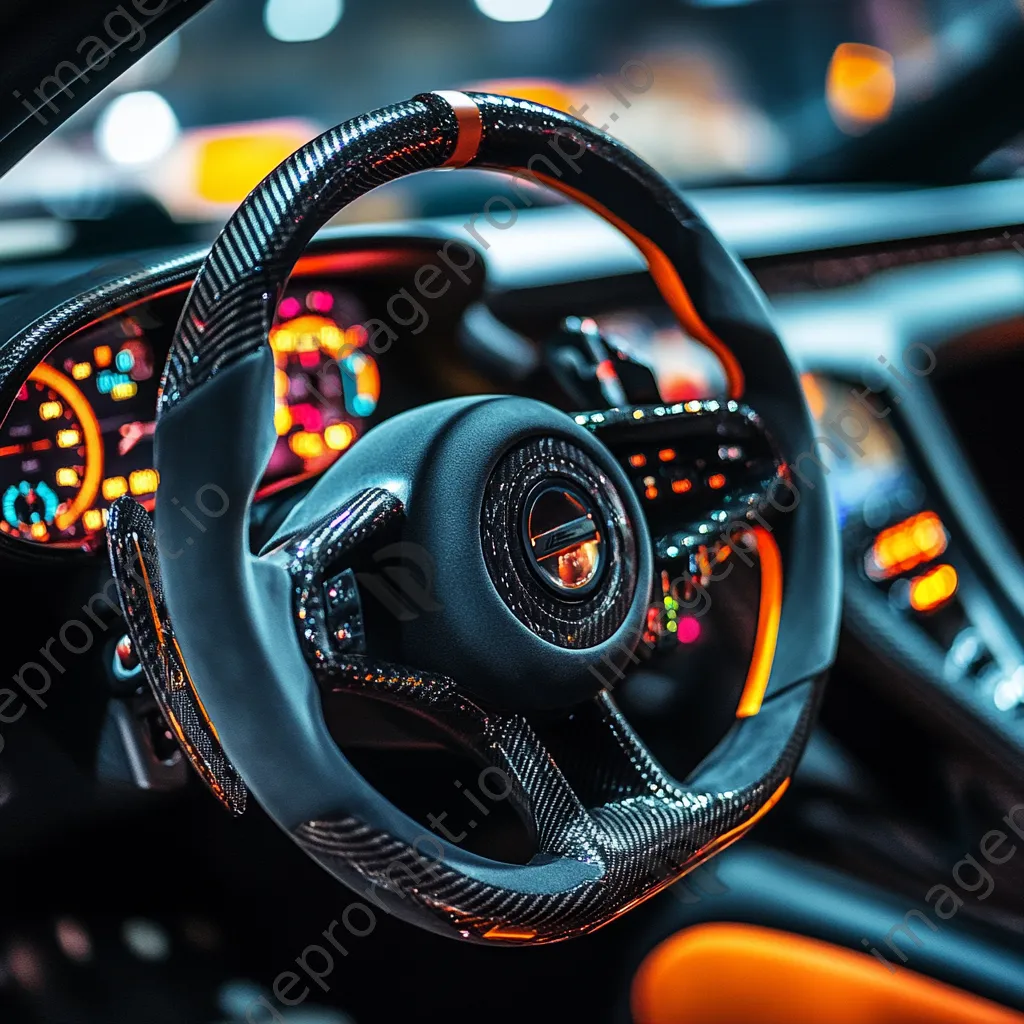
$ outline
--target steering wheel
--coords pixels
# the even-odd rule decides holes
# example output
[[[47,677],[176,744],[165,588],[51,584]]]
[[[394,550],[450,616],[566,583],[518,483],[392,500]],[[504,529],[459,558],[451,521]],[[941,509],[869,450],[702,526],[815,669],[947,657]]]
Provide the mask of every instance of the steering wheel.
[[[148,515],[128,498],[119,500],[108,521],[111,555],[132,637],[154,691],[188,756],[220,800],[240,813],[248,790],[281,828],[330,873],[378,905],[429,930],[475,942],[544,943],[592,932],[743,836],[783,795],[806,742],[838,638],[839,560],[836,522],[820,462],[801,388],[754,281],[670,185],[621,143],[563,113],[511,97],[442,91],[351,119],[295,152],[250,194],[217,238],[187,298],[166,367],[156,432],[159,543]],[[620,407],[569,415],[532,399],[498,395],[442,401],[406,412],[375,427],[318,481],[259,555],[249,549],[250,506],[273,446],[274,361],[266,339],[289,274],[314,232],[345,205],[379,185],[426,168],[484,167],[537,179],[580,201],[619,228],[642,251],[657,286],[687,333],[715,351],[726,373],[729,393],[714,401]],[[760,562],[761,589],[754,654],[734,724],[712,754],[685,781],[670,778],[621,715],[603,679],[625,676],[649,642],[649,605],[667,579],[698,581],[727,551]],[[327,724],[333,702],[350,693],[404,708],[428,720],[479,761],[481,791],[513,802],[537,849],[526,865],[493,861],[419,825],[375,790],[342,753]],[[647,517],[625,452],[672,446],[684,455],[715,450],[725,439],[749,450],[725,486],[682,496],[671,530]],[[433,600],[410,621],[373,621],[352,564],[395,537],[434,564]],[[562,722],[557,747],[543,744],[541,723]],[[207,515],[178,513],[196,503]]]

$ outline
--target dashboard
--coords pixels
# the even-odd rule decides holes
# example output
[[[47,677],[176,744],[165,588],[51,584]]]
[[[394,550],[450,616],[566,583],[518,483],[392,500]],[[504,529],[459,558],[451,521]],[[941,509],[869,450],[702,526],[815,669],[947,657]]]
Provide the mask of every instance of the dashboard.
[[[962,223],[972,205],[961,196],[899,197],[880,220],[852,214],[848,197],[834,215],[820,193],[808,209],[776,192],[762,201],[794,225],[795,238],[756,236],[753,193],[703,201],[708,220],[734,245],[768,293],[783,338],[797,365],[819,436],[811,456],[823,463],[843,532],[845,629],[834,692],[841,694],[846,671],[861,701],[842,738],[902,750],[907,734],[888,729],[903,704],[949,742],[953,738],[1024,780],[1024,539],[1014,533],[1014,388],[1024,365],[1024,263],[1004,218],[1024,216],[1024,185],[1016,207],[1003,190],[978,224]],[[443,298],[416,307],[415,275],[463,226],[441,220],[390,233],[360,226],[322,233],[281,299],[273,328],[276,445],[252,513],[269,538],[287,513],[288,503],[380,421],[421,403],[468,394],[516,392],[578,410],[544,378],[544,348],[567,317],[588,317],[614,345],[651,369],[664,401],[685,402],[721,395],[725,377],[715,357],[682,332],[619,237],[573,210],[523,211],[515,229],[488,237],[490,247]],[[0,555],[20,601],[10,625],[30,659],[71,665],[53,639],[61,622],[85,621],[110,577],[103,556],[106,512],[123,493],[153,508],[159,499],[152,438],[162,370],[181,308],[203,254],[174,253],[144,260],[116,280],[68,284],[56,317],[52,290],[0,348],[0,412]],[[686,679],[663,685],[655,673],[639,674],[616,695],[653,746],[680,748],[696,764],[709,715],[731,715],[736,702],[725,692],[717,709],[702,684],[728,660],[750,661],[742,609],[752,605],[760,580],[737,571],[716,597],[721,613],[687,616],[669,591],[652,631],[692,667]],[[73,670],[83,686],[66,686],[45,720],[94,772],[123,780],[97,753],[117,707],[129,707],[118,726],[144,754],[167,740],[159,717],[129,704],[115,669],[121,624],[111,612],[94,651]],[[654,449],[637,455],[634,484],[649,510],[692,496],[687,480],[712,486],[713,472],[689,475],[675,458]],[[927,378],[878,372],[883,360],[899,369],[910,345],[927,345],[937,354],[937,371]],[[938,209],[961,218],[961,235],[921,242]],[[9,278],[0,266],[0,293],[13,294],[43,284],[41,268]],[[146,786],[172,788],[171,769],[155,755],[145,762]],[[830,248],[838,223],[849,233],[849,249]],[[395,328],[382,346],[369,328],[375,321]],[[898,238],[901,210],[915,213],[906,238]],[[840,851],[856,829],[843,818]],[[473,310],[489,310],[491,335]],[[681,778],[693,765],[669,765]]]
[[[102,319],[59,343],[19,387],[12,408],[0,427],[0,531],[12,538],[53,546],[90,547],[102,534],[111,503],[127,493],[152,510],[160,478],[154,466],[154,431],[161,376],[170,343],[174,320],[163,315],[167,310],[141,304]],[[275,361],[275,428],[279,437],[260,490],[264,494],[323,472],[370,427],[382,393],[379,364],[368,346],[367,310],[355,293],[332,282],[305,280],[283,296],[269,338]]]

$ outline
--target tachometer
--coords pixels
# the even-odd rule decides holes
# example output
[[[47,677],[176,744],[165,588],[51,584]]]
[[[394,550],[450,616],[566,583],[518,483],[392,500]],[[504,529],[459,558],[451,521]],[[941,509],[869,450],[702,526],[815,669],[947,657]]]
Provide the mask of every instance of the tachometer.
[[[370,354],[362,350],[367,340],[366,328],[348,316],[325,314],[334,300],[329,292],[311,291],[306,298],[306,309],[323,312],[306,312],[281,321],[270,331],[270,343],[275,355],[275,426],[280,439],[267,471],[270,478],[281,478],[322,472],[366,430],[366,419],[374,413],[380,396],[381,383],[378,365]],[[287,313],[301,308],[297,299],[289,296],[280,305]]]
[[[102,526],[102,522],[84,523],[83,516],[93,508],[103,475],[104,457],[101,431],[92,407],[74,381],[47,364],[38,365],[21,389],[0,430],[0,529],[7,534],[37,541],[77,541]]]

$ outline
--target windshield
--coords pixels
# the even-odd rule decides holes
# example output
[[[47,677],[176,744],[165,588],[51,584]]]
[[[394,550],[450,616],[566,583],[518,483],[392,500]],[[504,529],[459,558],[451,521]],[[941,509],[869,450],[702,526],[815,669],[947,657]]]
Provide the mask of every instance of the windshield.
[[[717,0],[296,0],[217,0],[89,103],[0,181],[0,214],[50,225],[0,240],[0,256],[104,245],[111,219],[122,216],[133,226],[137,246],[210,233],[269,169],[310,137],[347,117],[435,88],[474,88],[519,95],[573,112],[626,142],[669,178],[684,185],[785,180],[795,169],[888,121],[913,115],[913,107],[990,55],[1011,20],[1019,27],[1024,10],[1016,0],[780,0],[772,3]],[[474,201],[473,187],[462,177],[427,175],[375,194],[346,212],[349,218],[378,220],[457,210]]]

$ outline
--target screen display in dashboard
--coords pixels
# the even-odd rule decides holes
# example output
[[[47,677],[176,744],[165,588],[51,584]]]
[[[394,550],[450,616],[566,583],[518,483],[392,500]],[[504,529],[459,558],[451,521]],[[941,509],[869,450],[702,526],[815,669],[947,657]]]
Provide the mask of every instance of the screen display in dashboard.
[[[0,428],[0,532],[37,543],[79,546],[103,530],[111,504],[127,494],[152,509],[160,479],[154,465],[155,419],[160,380],[170,341],[171,325],[154,330],[131,314],[118,314],[86,328],[63,342],[27,377]],[[355,297],[334,288],[292,287],[282,301],[269,339],[275,361],[275,428],[279,437],[264,477],[264,488],[283,485],[322,472],[365,431],[380,396],[380,373],[375,359],[366,351],[365,310]]]

